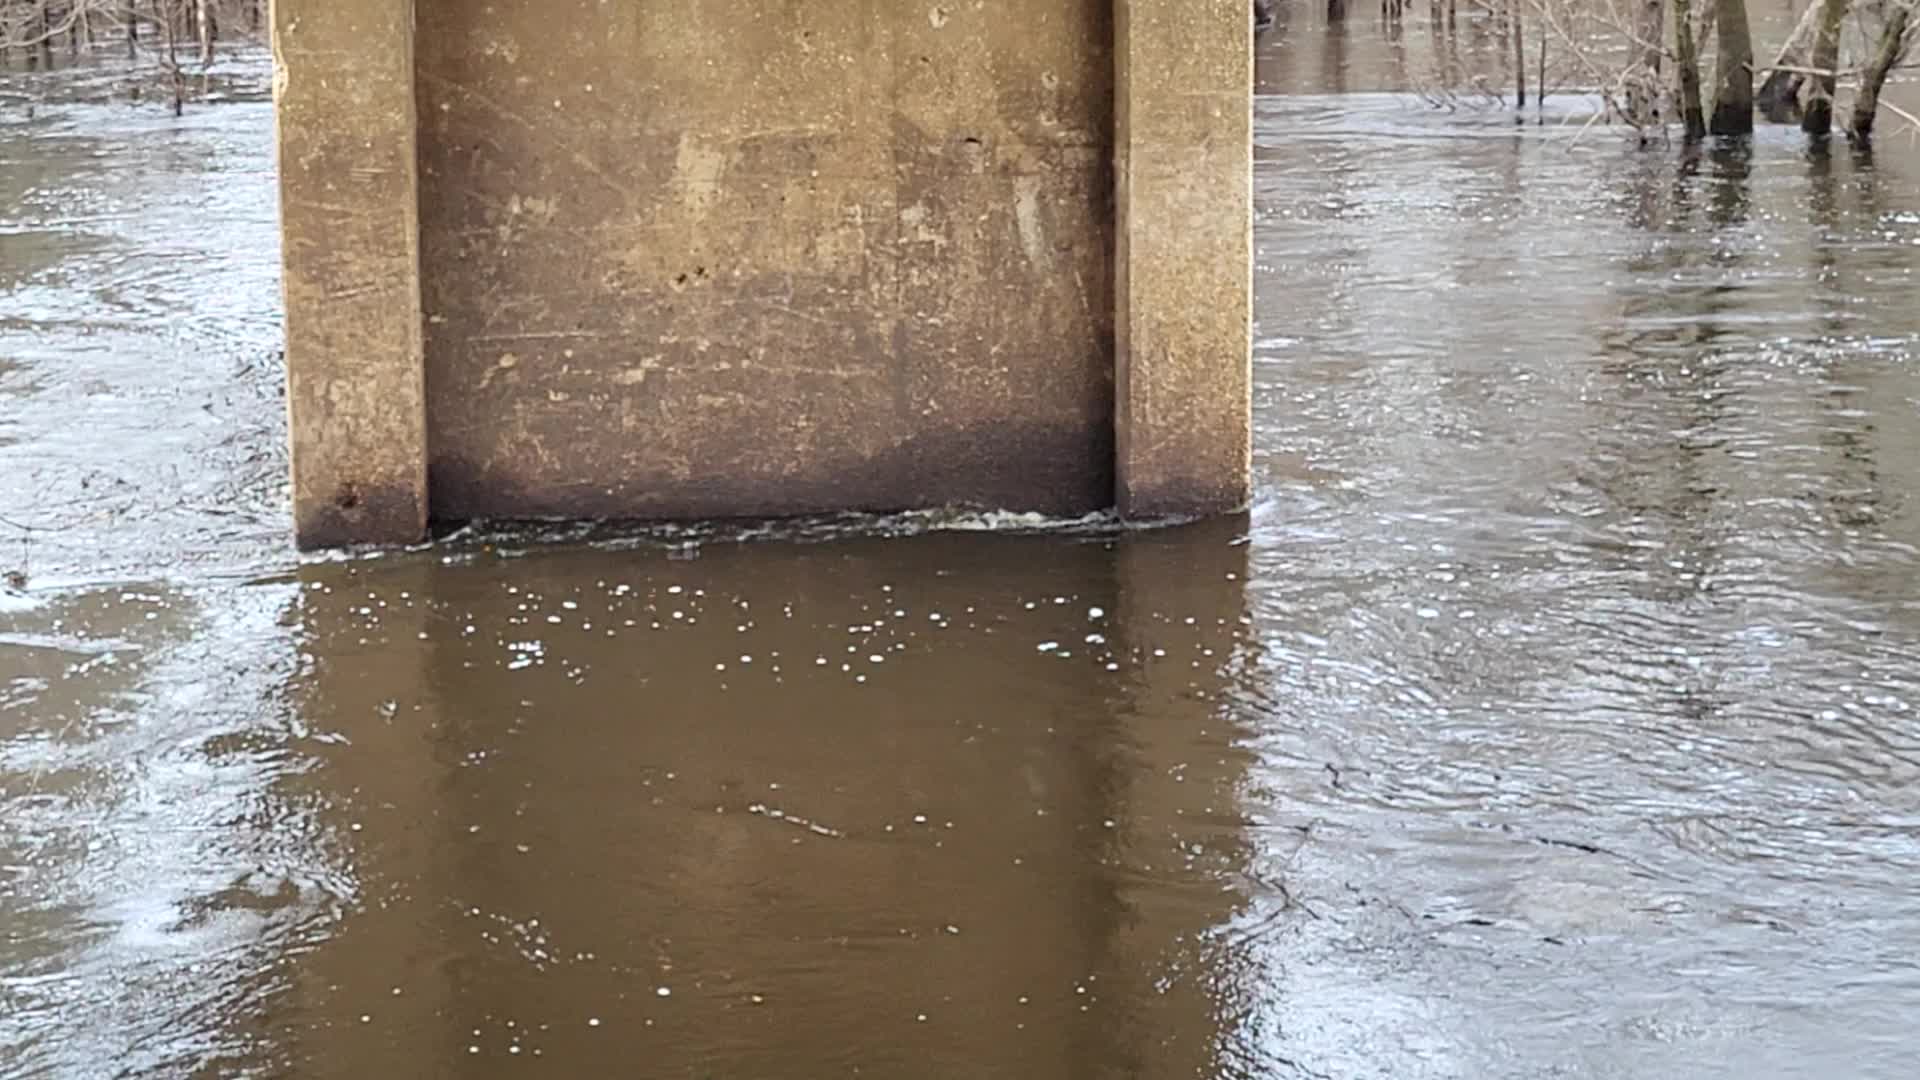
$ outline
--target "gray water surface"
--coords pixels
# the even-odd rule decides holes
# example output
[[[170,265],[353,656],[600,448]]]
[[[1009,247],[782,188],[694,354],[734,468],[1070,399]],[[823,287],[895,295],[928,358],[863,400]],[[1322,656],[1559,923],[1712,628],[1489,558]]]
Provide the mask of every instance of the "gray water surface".
[[[0,119],[0,567],[30,574],[27,591],[0,593],[0,1076],[1288,1077],[1908,1077],[1920,1037],[1920,293],[1920,152],[1891,136],[1870,159],[1768,128],[1747,147],[1635,149],[1552,98],[1542,125],[1483,108],[1436,109],[1395,79],[1391,41],[1362,21],[1335,35],[1302,19],[1262,46],[1258,126],[1257,503],[1245,518],[1153,533],[975,515],[666,531],[469,532],[416,553],[299,563],[286,556],[270,105],[246,93],[170,115],[87,96]]]

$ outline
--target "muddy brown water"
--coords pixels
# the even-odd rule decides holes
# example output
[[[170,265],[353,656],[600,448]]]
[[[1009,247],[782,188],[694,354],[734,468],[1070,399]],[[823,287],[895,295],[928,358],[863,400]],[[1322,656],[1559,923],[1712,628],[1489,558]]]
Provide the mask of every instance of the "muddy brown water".
[[[1335,34],[1298,17],[1262,46],[1258,136],[1258,502],[1246,518],[1154,533],[975,516],[668,531],[471,532],[414,553],[299,563],[284,554],[270,108],[253,92],[170,116],[102,101],[83,75],[71,100],[0,118],[0,549],[31,586],[0,594],[0,1076],[907,1077],[1908,1077],[1920,1033],[1920,153],[1889,136],[1871,161],[1770,128],[1747,149],[1637,152],[1579,127],[1577,100],[1520,129],[1499,113],[1433,110],[1396,81],[1392,44],[1364,22]]]

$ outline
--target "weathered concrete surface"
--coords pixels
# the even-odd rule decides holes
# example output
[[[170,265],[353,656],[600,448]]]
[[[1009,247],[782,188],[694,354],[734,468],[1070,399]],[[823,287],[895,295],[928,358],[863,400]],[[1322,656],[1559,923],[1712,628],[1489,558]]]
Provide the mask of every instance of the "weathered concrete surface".
[[[1116,0],[994,0],[906,5],[876,0],[791,0],[787,3],[417,0],[416,29],[400,5],[283,0],[275,20],[282,63],[289,320],[300,537],[309,544],[416,537],[424,517],[716,517],[965,505],[1073,514],[1109,506],[1119,499],[1134,514],[1232,509],[1246,490],[1250,21],[1244,0],[1126,0],[1127,27],[1116,26]],[[1116,310],[1129,344],[1116,403]],[[1116,153],[1131,176],[1116,207]],[[1118,213],[1136,235],[1115,238]]]
[[[1117,493],[1120,511],[1131,518],[1215,513],[1244,505],[1249,498],[1251,438],[1251,25],[1244,0],[1117,0],[1118,135]]]
[[[402,542],[419,538],[428,519],[419,274],[411,5],[390,0],[276,0],[273,9],[283,233],[286,337],[296,534],[303,547],[324,547],[357,541]]]
[[[423,248],[433,505],[436,516],[707,516],[896,509],[955,503],[1073,513],[1111,505],[1112,313],[1112,32],[1110,0],[1011,0],[934,4],[800,0],[771,6],[712,0],[608,4],[595,0],[419,0]]]

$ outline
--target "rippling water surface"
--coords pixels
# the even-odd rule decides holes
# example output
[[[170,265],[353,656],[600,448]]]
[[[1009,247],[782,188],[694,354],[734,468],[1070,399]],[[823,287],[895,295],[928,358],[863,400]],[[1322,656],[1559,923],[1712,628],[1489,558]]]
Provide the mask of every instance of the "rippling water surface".
[[[417,553],[296,564],[284,557],[270,107],[246,93],[172,117],[89,97],[0,120],[0,568],[27,572],[28,589],[0,591],[0,1076],[1317,1077],[1907,1077],[1920,1042],[1920,308],[1920,154],[1894,136],[1871,159],[1770,128],[1746,148],[1631,150],[1604,130],[1577,136],[1583,102],[1550,100],[1544,125],[1483,109],[1435,110],[1395,79],[1391,45],[1362,22],[1333,35],[1302,21],[1262,47],[1258,128],[1257,503],[1247,518],[1145,534],[1085,523],[938,517],[645,534],[471,532]]]

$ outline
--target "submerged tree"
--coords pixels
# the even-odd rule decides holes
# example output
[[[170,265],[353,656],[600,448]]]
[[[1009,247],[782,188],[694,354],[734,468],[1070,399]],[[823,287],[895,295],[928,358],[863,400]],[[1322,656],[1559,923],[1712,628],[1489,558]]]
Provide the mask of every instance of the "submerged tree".
[[[1893,0],[1874,55],[1863,74],[1861,86],[1854,100],[1850,130],[1855,141],[1863,143],[1870,140],[1879,108],[1882,90],[1889,75],[1900,62],[1911,40],[1915,0]]]
[[[55,45],[63,45],[70,55],[123,42],[129,59],[138,58],[143,37],[197,43],[201,64],[212,64],[223,20],[259,32],[269,0],[0,0],[0,63],[10,62],[14,53],[21,53],[33,69],[53,66]]]
[[[1627,92],[1630,123],[1643,129],[1660,123],[1659,103],[1662,96],[1661,77],[1663,51],[1661,46],[1662,28],[1666,18],[1665,0],[1640,0],[1632,30],[1636,58],[1633,71],[1629,77]]]
[[[1880,111],[1896,111],[1880,92],[1914,38],[1916,0],[1807,0],[1807,11],[1779,47],[1766,43],[1772,65],[1756,64],[1756,46],[1746,0],[1525,0],[1530,21],[1555,40],[1559,63],[1575,84],[1599,93],[1607,118],[1631,124],[1647,145],[1668,121],[1677,121],[1690,141],[1707,135],[1744,136],[1754,131],[1757,111],[1773,122],[1801,122],[1801,98],[1815,86],[1822,105],[1807,121],[1809,131],[1824,132],[1832,125],[1836,86],[1853,72],[1862,82],[1853,100],[1850,132],[1871,132],[1872,122],[1858,119]],[[1871,55],[1851,60],[1842,56],[1839,27],[1851,11],[1862,17]],[[1485,0],[1488,13],[1504,11],[1504,0]],[[1440,26],[1436,3],[1434,25]]]
[[[24,52],[30,71],[55,67],[55,43],[62,43],[70,56],[124,49],[127,60],[136,62],[147,56],[156,63],[169,101],[176,114],[182,112],[189,91],[188,62],[181,53],[196,51],[202,69],[214,64],[221,25],[245,27],[260,32],[269,0],[0,0],[0,66],[9,63],[16,52]],[[142,89],[136,84],[131,93],[139,98]]]
[[[1811,58],[1813,91],[1802,120],[1802,130],[1810,135],[1825,136],[1830,133],[1838,76],[1841,31],[1849,5],[1849,0],[1819,0],[1819,12]]]
[[[1679,109],[1687,139],[1694,142],[1708,134],[1702,99],[1697,40],[1694,35],[1692,0],[1674,0],[1675,54],[1678,81]]]
[[[1749,135],[1754,128],[1753,51],[1745,0],[1716,0],[1717,49],[1714,104],[1709,129],[1715,135]]]
[[[1757,95],[1757,106],[1770,121],[1778,123],[1790,122],[1799,115],[1801,90],[1805,82],[1811,59],[1812,44],[1820,19],[1821,3],[1810,3],[1775,56],[1773,64]]]

